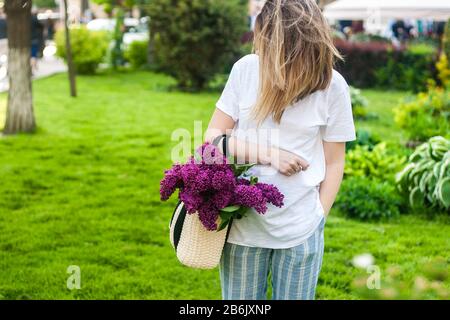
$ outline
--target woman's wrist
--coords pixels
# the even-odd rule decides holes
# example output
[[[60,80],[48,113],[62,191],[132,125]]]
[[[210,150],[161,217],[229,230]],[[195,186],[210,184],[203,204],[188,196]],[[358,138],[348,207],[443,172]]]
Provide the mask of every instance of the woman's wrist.
[[[258,163],[262,165],[271,165],[272,163],[272,158],[276,152],[275,148],[273,147],[261,147],[261,150],[259,150],[258,155]]]

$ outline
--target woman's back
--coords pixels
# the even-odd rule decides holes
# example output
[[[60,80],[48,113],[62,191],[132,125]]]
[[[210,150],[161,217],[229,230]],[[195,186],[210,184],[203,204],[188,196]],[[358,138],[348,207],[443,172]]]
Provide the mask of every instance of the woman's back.
[[[259,124],[252,114],[252,109],[258,99],[259,79],[259,55],[251,54],[243,57],[234,65],[228,81],[220,99],[216,106],[235,120],[236,124],[233,135],[242,140],[277,147],[296,154],[310,163],[310,167],[302,173],[288,177],[282,174],[272,167],[259,165],[252,168],[253,173],[263,182],[276,185],[285,196],[285,204],[283,208],[270,207],[266,215],[249,214],[247,218],[236,222],[230,233],[229,242],[243,245],[278,248],[285,248],[297,245],[310,235],[323,216],[323,211],[318,200],[318,187],[325,175],[325,162],[322,141],[337,141],[355,139],[350,98],[347,83],[339,73],[334,70],[329,86],[325,89],[319,90],[288,106],[284,111],[279,123],[269,116]]]

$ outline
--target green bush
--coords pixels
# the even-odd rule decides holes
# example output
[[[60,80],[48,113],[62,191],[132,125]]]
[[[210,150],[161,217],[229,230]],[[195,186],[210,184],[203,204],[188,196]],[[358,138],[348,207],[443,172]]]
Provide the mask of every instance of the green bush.
[[[355,42],[378,42],[389,43],[392,41],[388,38],[386,38],[382,36],[369,34],[361,32],[359,33],[357,33],[352,35],[351,34],[350,41]]]
[[[229,76],[231,70],[234,63],[242,57],[246,55],[251,54],[253,49],[253,43],[245,43],[240,45],[233,58],[229,62],[229,63],[223,66],[223,71],[214,75],[209,81],[207,86],[209,90],[216,91],[222,91],[224,88]]]
[[[403,166],[406,160],[405,157],[389,151],[386,142],[378,143],[371,151],[368,146],[355,146],[355,148],[347,153],[346,160],[345,173],[346,177],[364,177],[367,179],[379,179],[383,181],[388,181],[393,184],[395,179],[395,175]]]
[[[104,59],[108,48],[109,38],[105,32],[88,30],[84,27],[78,27],[76,28],[71,28],[70,33],[73,61],[77,73],[82,74],[94,74],[98,66]],[[65,59],[66,59],[66,51],[64,30],[57,30],[56,37],[57,55]]]
[[[57,8],[57,2],[53,0],[34,0],[33,3],[37,8],[43,8],[47,9],[52,8]]]
[[[368,102],[366,98],[362,95],[361,90],[356,88],[352,86],[350,86],[350,91],[352,106],[353,113],[354,117],[361,119],[363,119],[367,117],[367,110]]]
[[[247,27],[246,12],[246,5],[240,0],[223,1],[219,0],[152,0],[148,7],[151,20],[150,28],[154,31],[155,47],[155,58],[161,70],[175,77],[181,89],[198,90],[204,88],[212,77],[223,69],[234,56],[239,47],[240,39]]]
[[[402,171],[397,174],[396,179],[398,189],[408,197],[411,207],[416,208],[435,208],[450,211],[450,140],[437,136],[429,139],[429,141],[419,146],[409,158],[409,162]]]
[[[443,51],[448,58],[450,59],[450,19],[448,19],[446,24],[443,38]]]
[[[395,117],[395,121],[398,126],[406,131],[409,139],[413,141],[425,141],[429,138],[437,135],[448,136],[450,133],[450,95],[448,90],[439,88],[430,88],[428,92],[418,94],[416,99],[408,102],[403,103],[394,109]]]
[[[348,217],[364,220],[374,220],[398,216],[400,212],[399,208],[403,204],[394,185],[390,184],[389,182],[378,179],[369,179],[365,177],[356,176],[345,179],[339,192],[335,206],[344,214]]]
[[[375,71],[375,75],[377,86],[387,88],[402,90],[410,90],[414,92],[419,92],[424,91],[427,87],[429,78],[436,79],[436,74],[435,65],[437,57],[437,49],[433,46],[423,43],[408,46],[405,50],[390,50],[387,61],[384,66]]]
[[[133,68],[137,69],[147,65],[148,61],[148,41],[133,41],[128,47],[125,52],[124,55],[126,60],[130,63]]]
[[[449,87],[450,85],[450,67],[449,60],[446,54],[442,52],[438,61],[436,64],[436,68],[438,73],[438,79],[440,80],[440,84],[444,87]]]
[[[439,79],[442,85],[445,87],[450,85],[450,68],[449,64],[450,54],[450,18],[446,24],[444,34],[442,40],[442,51],[438,61],[436,64],[436,68],[438,72]]]
[[[379,137],[366,130],[362,129],[358,129],[356,132],[356,140],[352,141],[346,143],[346,148],[347,152],[351,150],[355,149],[356,146],[367,146],[367,151],[372,151],[373,149],[380,141]]]
[[[437,75],[435,65],[437,58],[437,49],[434,45],[423,43],[417,44],[413,44],[408,47],[394,48],[389,44],[381,41],[372,41],[368,42],[364,41],[353,42],[340,39],[335,39],[335,45],[344,57],[345,61],[338,61],[335,68],[340,72],[349,83],[360,88],[375,87],[390,89],[405,90],[419,92],[425,89],[430,78],[437,80]]]

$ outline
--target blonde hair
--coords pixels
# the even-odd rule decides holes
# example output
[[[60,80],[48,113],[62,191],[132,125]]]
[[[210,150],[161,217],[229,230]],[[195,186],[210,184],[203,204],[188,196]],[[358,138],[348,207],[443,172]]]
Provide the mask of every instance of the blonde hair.
[[[260,123],[271,115],[276,123],[280,123],[284,111],[290,104],[294,103],[316,91],[326,89],[331,81],[334,62],[336,58],[342,59],[332,40],[330,28],[314,0],[267,0],[256,20],[253,52],[259,55],[259,77],[260,81],[258,98],[252,112],[255,119]]]

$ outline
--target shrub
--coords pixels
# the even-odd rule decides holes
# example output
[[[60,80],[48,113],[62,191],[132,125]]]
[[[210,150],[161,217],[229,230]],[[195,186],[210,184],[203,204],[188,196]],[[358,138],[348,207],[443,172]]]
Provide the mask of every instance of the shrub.
[[[436,78],[435,62],[436,58],[436,48],[428,44],[418,44],[400,48],[394,48],[389,44],[381,41],[361,42],[352,42],[339,39],[335,39],[336,48],[343,54],[345,61],[339,61],[336,66],[337,69],[352,85],[363,88],[368,87],[377,87],[393,89],[410,90],[417,92],[423,90],[426,86],[429,78]]]
[[[367,151],[372,151],[373,149],[380,141],[379,137],[375,135],[372,135],[369,131],[362,129],[358,129],[356,132],[356,140],[348,142],[347,141],[346,148],[347,152],[354,149],[357,146],[367,146]]]
[[[247,28],[246,11],[243,2],[239,0],[222,1],[218,0],[153,0],[148,6],[151,19],[151,28],[154,32],[155,42],[155,57],[162,70],[170,74],[176,78],[180,88],[192,90],[198,90],[204,88],[208,81],[228,63],[233,57],[242,35]]]
[[[107,35],[105,32],[97,31],[90,31],[83,27],[78,27],[76,28],[71,28],[70,33],[73,61],[77,73],[84,74],[91,74],[95,72],[98,66],[104,59],[107,52],[109,40]],[[66,59],[66,54],[64,30],[58,30],[56,37],[57,55],[65,59]]]
[[[437,63],[436,64],[436,68],[438,73],[438,77],[443,87],[447,87],[450,86],[450,67],[447,55],[443,53],[441,53],[440,57]]]
[[[445,26],[445,29],[443,37],[443,51],[448,58],[450,58],[450,19],[449,17]]]
[[[378,42],[389,43],[392,41],[388,38],[386,38],[382,36],[369,34],[362,32],[354,34],[350,38],[350,40],[354,42]]]
[[[406,49],[398,50],[390,50],[388,54],[388,59],[386,65],[376,70],[375,75],[377,86],[387,88],[393,88],[401,90],[410,90],[414,92],[419,92],[425,90],[429,79],[436,78],[435,72],[436,54],[436,48],[428,44],[422,44],[409,45]]]
[[[377,179],[368,179],[365,177],[360,177],[356,176],[345,179],[337,198],[336,207],[342,211],[346,216],[363,220],[373,220],[398,216],[400,212],[399,209],[402,203],[401,199],[393,185],[385,181]]]
[[[364,119],[367,115],[367,108],[368,102],[366,98],[361,94],[361,90],[354,87],[350,86],[350,91],[352,106],[353,113],[354,117],[361,119]]]
[[[430,88],[427,93],[420,93],[415,100],[403,103],[394,109],[395,121],[398,126],[406,131],[409,139],[415,141],[425,141],[430,137],[439,135],[448,136],[450,133],[450,100],[449,91],[441,88]]]
[[[368,146],[355,146],[355,148],[347,153],[346,159],[345,174],[348,177],[365,177],[368,179],[374,178],[393,183],[395,179],[395,175],[403,166],[406,160],[404,156],[398,156],[397,154],[389,152],[386,143],[384,142],[378,144],[370,151]]]
[[[446,87],[450,85],[450,68],[449,64],[450,54],[450,18],[445,26],[444,34],[442,38],[442,51],[439,58],[438,62],[436,64],[436,68],[438,73],[438,77],[442,85]]]
[[[144,40],[145,41],[134,41],[129,45],[124,53],[125,59],[130,63],[133,68],[137,69],[147,65],[148,59],[148,41]]]
[[[335,41],[335,45],[344,57],[345,61],[338,61],[335,68],[343,75],[346,80],[354,86],[363,88],[376,86],[375,71],[387,64],[389,45],[382,42],[352,42],[340,39]]]
[[[233,57],[229,62],[229,63],[224,65],[221,72],[214,75],[209,81],[207,86],[209,90],[216,91],[222,91],[224,88],[229,76],[231,70],[234,63],[242,57],[251,53],[253,48],[253,44],[248,42],[242,44],[236,52]]]
[[[450,141],[442,137],[438,136],[430,138],[426,143],[419,146],[409,158],[409,162],[402,171],[397,174],[396,179],[398,189],[404,194],[408,196],[409,204],[414,208],[421,208],[428,207],[446,210],[450,210]]]

